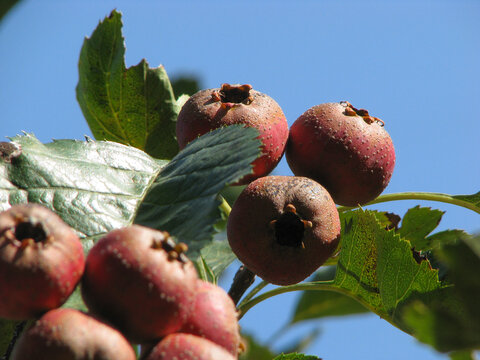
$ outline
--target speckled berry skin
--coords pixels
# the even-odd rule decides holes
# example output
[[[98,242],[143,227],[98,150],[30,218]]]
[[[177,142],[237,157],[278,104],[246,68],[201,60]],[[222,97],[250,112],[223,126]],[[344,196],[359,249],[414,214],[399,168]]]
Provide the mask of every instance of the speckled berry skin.
[[[37,317],[48,310],[61,306],[68,298],[75,288],[83,273],[85,264],[85,259],[82,245],[76,233],[54,213],[45,207],[37,204],[23,204],[14,206],[0,214],[0,294],[0,317],[15,320],[23,320]]]
[[[182,108],[178,116],[176,128],[177,139],[180,149],[184,148],[187,144],[199,136],[219,127],[236,124],[242,124],[248,127],[256,128],[260,133],[259,138],[262,143],[262,149],[263,155],[253,162],[253,174],[246,175],[235,185],[246,184],[259,177],[267,175],[274,169],[283,156],[288,136],[288,124],[282,109],[272,98],[267,95],[252,89],[250,85],[235,85],[223,84],[221,88],[201,90],[189,98]]]
[[[340,239],[340,223],[338,211],[328,192],[319,184],[309,178],[289,176],[267,176],[253,181],[241,193],[234,204],[227,223],[227,235],[232,250],[246,267],[266,281],[278,285],[288,285],[297,283],[308,277],[334,253]]]
[[[193,305],[197,275],[193,263],[171,256],[176,254],[167,243],[172,241],[167,233],[136,225],[127,227],[114,230],[98,241],[88,254],[85,271],[82,281],[82,296],[90,311],[116,326],[129,340],[139,343],[149,343],[180,329]]]
[[[385,129],[382,121],[369,115],[367,111],[362,109],[356,109],[347,102],[320,104],[309,109],[292,124],[286,151],[287,161],[294,175],[309,177],[323,185],[330,193],[336,204],[347,206],[358,206],[374,200],[386,187],[391,179],[395,164],[395,150],[390,136]]]
[[[194,335],[181,333],[176,333],[167,336],[159,342],[145,359],[146,360],[170,360],[174,359],[179,360],[234,360],[238,358],[232,355],[226,350],[220,346],[206,339]]]
[[[210,340],[228,350],[233,355],[237,357],[240,345],[240,337],[237,313],[234,303],[228,294],[219,286],[200,280],[197,283],[195,300],[193,310],[188,317],[186,322],[180,332],[193,334]]]
[[[83,360],[135,360],[136,356],[132,346],[119,331],[92,317],[77,310],[66,308],[59,308],[48,312],[32,324],[21,336],[16,343],[10,360],[64,360],[68,359]]]

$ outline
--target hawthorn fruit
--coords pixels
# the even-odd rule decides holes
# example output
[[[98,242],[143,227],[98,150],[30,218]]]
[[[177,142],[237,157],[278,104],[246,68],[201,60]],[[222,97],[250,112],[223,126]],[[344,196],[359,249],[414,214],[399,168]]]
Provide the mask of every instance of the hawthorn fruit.
[[[340,238],[340,223],[338,211],[328,192],[319,184],[309,178],[288,176],[267,176],[253,181],[244,189],[235,202],[227,223],[228,240],[233,251],[246,267],[266,281],[278,285],[288,285],[300,282],[310,275],[334,253]]]
[[[197,281],[195,299],[193,309],[187,319],[180,332],[193,334],[207,339],[223,347],[230,352],[234,357],[238,355],[241,340],[240,337],[237,312],[234,304],[232,300],[222,288],[213,284],[200,280]]]
[[[24,331],[16,343],[12,353],[11,360],[87,360],[135,360],[136,356],[132,346],[119,331],[92,317],[77,310],[66,308],[60,308],[49,311],[33,323],[31,327]]]
[[[74,230],[70,227],[56,214],[44,206],[37,204],[22,204],[14,206],[0,214],[0,290],[3,295],[0,299],[0,317],[15,320],[23,320],[37,317],[47,311],[61,306],[73,292],[83,273],[85,264],[85,259],[82,245]]]
[[[179,330],[185,321],[193,306],[197,276],[195,268],[184,254],[186,244],[175,244],[168,233],[137,225],[114,230],[98,241],[88,254],[86,262],[85,273],[82,279],[82,296],[90,311],[96,315],[107,320],[120,330],[129,340],[139,343],[148,343]]]
[[[327,189],[337,204],[347,206],[358,206],[374,200],[387,186],[393,173],[395,162],[395,150],[391,139],[384,127],[383,121],[370,115],[367,110],[354,108],[350,103],[344,101],[339,103],[328,103],[317,105],[309,109],[296,120],[291,127],[286,152],[286,158],[291,170],[295,175],[308,177],[318,182]]]
[[[253,162],[253,173],[245,176],[236,183],[236,185],[246,184],[259,177],[267,175],[274,169],[283,156],[288,136],[288,124],[282,109],[272,98],[267,95],[252,89],[252,85],[237,85],[223,84],[221,88],[201,90],[189,98],[182,108],[178,116],[176,128],[176,137],[181,150],[189,143],[200,136],[214,129],[224,126],[238,124],[255,128],[260,132],[259,138],[262,143],[262,156]]]
[[[175,333],[167,336],[156,345],[145,359],[146,360],[170,360],[174,359],[183,360],[234,360],[238,358],[232,355],[222,347],[214,343],[209,340],[195,335],[180,333]]]

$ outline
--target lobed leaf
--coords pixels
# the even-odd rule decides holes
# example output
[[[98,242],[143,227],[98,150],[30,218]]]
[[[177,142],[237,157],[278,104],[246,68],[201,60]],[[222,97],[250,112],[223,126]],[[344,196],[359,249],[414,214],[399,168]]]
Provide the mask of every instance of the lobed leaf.
[[[77,99],[94,137],[99,140],[110,140],[138,148],[157,158],[170,159],[179,151],[175,134],[176,120],[179,110],[168,76],[163,66],[151,69],[145,60],[127,69],[125,65],[125,47],[122,28],[121,14],[115,10],[100,23],[90,37],[84,40],[79,59],[79,80],[76,90]]]
[[[410,241],[411,245],[417,250],[422,250],[427,249],[429,245],[426,237],[437,227],[441,220],[444,212],[439,210],[433,210],[428,207],[424,207],[416,206],[416,207],[409,209],[402,220],[402,224],[398,232],[404,238]]]
[[[405,310],[405,319],[417,338],[421,341],[431,345],[440,351],[480,349],[480,309],[478,305],[480,301],[480,279],[477,275],[480,268],[480,237],[470,237],[463,236],[454,243],[443,243],[436,253],[440,260],[448,266],[448,278],[454,285],[439,292],[427,302],[423,299],[418,300]]]
[[[342,251],[337,266],[337,271],[333,285],[361,302],[373,311],[405,331],[409,331],[403,322],[401,315],[402,307],[416,299],[426,299],[435,291],[443,287],[439,281],[437,271],[430,268],[428,261],[422,261],[419,265],[413,257],[410,243],[391,231],[386,230],[377,223],[375,214],[369,211],[358,210],[345,215],[344,232],[342,239]]]
[[[30,202],[42,204],[55,212],[68,224],[76,230],[87,248],[92,244],[94,239],[111,230],[131,224],[136,210],[149,185],[167,162],[155,160],[143,152],[134,148],[111,142],[64,140],[57,140],[47,144],[42,144],[32,135],[12,137],[12,142],[21,147],[23,153],[11,162],[0,162],[0,209],[4,210],[15,204]]]

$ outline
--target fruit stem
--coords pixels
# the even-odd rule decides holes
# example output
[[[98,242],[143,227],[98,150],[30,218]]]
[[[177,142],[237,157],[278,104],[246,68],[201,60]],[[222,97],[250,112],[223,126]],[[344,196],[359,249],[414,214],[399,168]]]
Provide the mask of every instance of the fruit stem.
[[[239,304],[238,307],[239,308],[244,304],[250,300],[252,298],[265,287],[269,284],[269,283],[263,280],[259,283],[259,284],[254,287],[244,298]]]
[[[239,315],[239,320],[245,315],[248,310],[259,303],[272,297],[278,295],[286,293],[295,291],[312,290],[327,290],[340,292],[347,294],[343,289],[337,288],[333,286],[334,282],[333,280],[331,281],[309,282],[285,286],[278,287],[264,293],[263,293],[252,299],[243,301],[238,307]]]
[[[381,195],[374,200],[362,206],[366,206],[386,202],[400,200],[422,200],[442,202],[451,204],[463,207],[471,210],[480,214],[480,204],[468,201],[462,199],[475,196],[473,195],[451,195],[440,193],[418,192],[403,192],[401,193],[397,193],[387,194]],[[337,208],[339,212],[342,212],[359,207],[351,207],[341,206]]]

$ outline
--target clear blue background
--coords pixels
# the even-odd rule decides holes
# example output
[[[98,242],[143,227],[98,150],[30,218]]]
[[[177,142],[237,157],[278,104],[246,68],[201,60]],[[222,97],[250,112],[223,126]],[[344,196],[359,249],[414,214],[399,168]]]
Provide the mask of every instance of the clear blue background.
[[[90,133],[75,98],[75,87],[78,81],[77,62],[84,37],[90,35],[98,23],[115,8],[123,13],[127,66],[134,65],[145,57],[152,67],[163,64],[170,76],[192,73],[199,76],[203,87],[217,87],[222,83],[250,83],[254,88],[271,96],[282,106],[290,124],[309,107],[324,102],[347,100],[384,120],[396,147],[397,160],[395,172],[386,193],[417,190],[455,194],[470,194],[479,191],[480,167],[478,149],[478,135],[480,131],[480,2],[476,1],[285,1],[115,1],[114,0],[22,1],[0,24],[0,137],[13,136],[23,130],[34,133],[43,143],[55,138],[82,138]],[[447,359],[446,355],[438,354],[374,315],[320,320],[299,326],[274,341],[276,350],[316,327],[322,330],[321,336],[306,352],[328,360],[345,359]],[[251,310],[241,322],[242,328],[264,342],[288,321],[298,294],[289,294],[270,299]],[[461,228],[473,233],[480,230],[479,216],[471,211],[439,203],[405,201],[375,206],[403,215],[408,208],[419,204],[447,211],[438,229]],[[284,159],[276,170],[276,174],[291,174]],[[230,269],[221,285],[228,286],[234,270]]]

